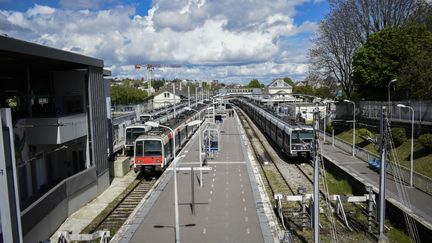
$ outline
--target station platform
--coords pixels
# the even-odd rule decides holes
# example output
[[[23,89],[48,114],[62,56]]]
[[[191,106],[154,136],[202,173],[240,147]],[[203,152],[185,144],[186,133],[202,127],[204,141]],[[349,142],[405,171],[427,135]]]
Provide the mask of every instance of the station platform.
[[[406,212],[423,225],[430,230],[432,230],[432,196],[414,187],[405,186],[411,205],[410,209],[405,206],[402,199],[399,195],[396,183],[392,175],[386,173],[386,200]],[[357,180],[366,185],[371,185],[374,191],[377,193],[379,192],[379,174],[368,167],[368,163],[355,157],[339,148],[326,143],[321,143],[321,152],[322,156],[335,165],[352,176]]]
[[[238,117],[234,116],[225,119],[220,128],[220,141],[219,150],[212,159],[208,160],[206,166],[212,169],[203,172],[203,188],[199,183],[200,171],[195,171],[192,178],[190,170],[178,170],[177,174],[179,209],[180,238],[181,242],[274,242],[267,217],[262,205],[262,196],[259,192],[248,154],[252,152],[246,148]],[[172,170],[168,170],[161,178],[159,183],[150,197],[135,210],[133,214],[110,242],[175,242],[174,191],[173,174]],[[178,168],[199,167],[198,148],[198,137],[196,133],[179,154]],[[192,180],[194,184],[195,215],[192,212]]]

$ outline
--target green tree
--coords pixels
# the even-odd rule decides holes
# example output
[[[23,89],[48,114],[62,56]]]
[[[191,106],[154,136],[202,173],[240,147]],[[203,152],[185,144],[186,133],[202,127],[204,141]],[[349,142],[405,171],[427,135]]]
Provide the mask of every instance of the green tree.
[[[310,85],[302,85],[300,86],[294,86],[293,89],[293,93],[298,94],[315,95],[315,92],[314,88]]]
[[[131,87],[124,85],[113,85],[115,86],[111,86],[111,95],[112,103],[115,104],[123,104],[125,105],[144,101],[144,100],[147,96],[146,92],[133,87]]]
[[[247,87],[250,88],[261,88],[261,86],[260,82],[256,79],[252,79],[249,83]]]
[[[295,85],[292,79],[288,77],[284,77],[283,80],[292,87],[296,86]]]
[[[370,36],[365,44],[360,48],[356,52],[353,63],[355,88],[360,98],[364,98],[380,100],[386,100],[387,85],[390,80],[397,78],[398,80],[394,94],[394,99],[424,99],[429,98],[432,91],[432,71],[430,67],[432,66],[432,34],[423,26],[411,24],[401,28],[387,28]]]

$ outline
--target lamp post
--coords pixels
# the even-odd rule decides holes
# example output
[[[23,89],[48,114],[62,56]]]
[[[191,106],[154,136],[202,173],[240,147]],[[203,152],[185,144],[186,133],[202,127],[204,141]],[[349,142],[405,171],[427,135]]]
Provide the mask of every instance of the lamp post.
[[[411,188],[413,185],[413,150],[414,132],[414,109],[410,106],[405,105],[401,104],[396,105],[401,108],[407,108],[411,110],[412,114],[411,118],[412,122],[411,131],[411,146],[410,163],[410,182],[409,184]]]
[[[397,79],[395,79],[391,80],[388,84],[388,109],[390,113],[390,122],[392,119],[392,109],[389,107],[391,106],[390,89],[392,83],[397,81]]]
[[[202,169],[202,159],[201,154],[202,150],[201,133],[201,129],[199,126],[198,130],[199,140],[198,150],[199,160],[200,168]],[[198,113],[199,117],[200,122],[201,120],[201,116],[200,112],[196,110],[189,107],[186,107],[183,109],[188,110],[192,110]],[[200,171],[200,187],[202,187],[202,182],[203,178],[202,175],[202,171],[201,169]]]
[[[190,87],[188,84],[188,106],[190,107],[191,106],[190,103]]]
[[[353,105],[353,132],[352,136],[353,141],[352,148],[352,156],[355,156],[355,103],[353,101],[347,100],[345,98],[344,102],[352,103]]]
[[[174,194],[175,214],[175,230],[176,234],[175,235],[175,239],[176,243],[180,243],[179,225],[178,206],[178,199],[177,186],[176,165],[176,151],[175,138],[175,134],[174,130],[167,126],[161,125],[158,123],[151,121],[149,121],[145,123],[145,125],[156,128],[158,127],[162,127],[170,130],[172,134],[173,142],[173,163],[174,183]]]
[[[162,127],[170,130],[172,134],[173,144],[173,163],[174,183],[174,194],[175,214],[175,228],[176,234],[175,239],[176,243],[180,243],[179,223],[178,204],[178,196],[177,185],[176,166],[176,162],[177,164],[176,157],[176,156],[175,133],[173,129],[167,126],[161,125],[159,123],[151,121],[148,121],[144,124],[148,126],[157,128],[158,127]],[[199,120],[195,120],[183,125],[176,128],[179,128],[183,126],[192,126],[197,125],[202,122]]]

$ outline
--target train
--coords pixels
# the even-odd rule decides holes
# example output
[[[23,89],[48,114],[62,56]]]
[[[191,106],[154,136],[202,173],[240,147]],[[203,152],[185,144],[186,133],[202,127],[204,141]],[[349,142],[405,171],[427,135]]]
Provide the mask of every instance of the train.
[[[144,125],[144,123],[148,121],[152,121],[160,123],[165,123],[170,120],[174,118],[173,108],[171,106],[170,108],[164,109],[162,113],[144,113],[139,116],[140,117],[139,121],[126,127],[125,130],[124,148],[123,153],[128,155],[132,155],[135,141],[139,136],[144,134],[150,130],[150,127]],[[183,112],[187,111],[184,104],[176,110],[176,116],[181,117]],[[193,102],[192,107],[197,106]]]
[[[133,157],[131,161],[133,168],[136,173],[141,171],[147,174],[161,172],[165,170],[173,158],[173,135],[171,131],[162,127],[153,128],[136,138],[134,142]],[[179,150],[188,140],[198,128],[198,125],[187,126],[188,123],[194,120],[198,120],[200,116],[193,111],[185,111],[183,120],[177,123],[173,120],[167,121],[162,125],[170,127],[175,131],[175,151]],[[204,111],[203,109],[199,109],[200,113]]]
[[[260,107],[247,101],[247,100],[238,98],[231,101],[235,104],[247,113],[250,118],[258,125],[265,134],[273,140],[287,156],[300,162],[309,162],[311,158],[311,151],[313,136],[313,130],[312,126],[286,122]]]

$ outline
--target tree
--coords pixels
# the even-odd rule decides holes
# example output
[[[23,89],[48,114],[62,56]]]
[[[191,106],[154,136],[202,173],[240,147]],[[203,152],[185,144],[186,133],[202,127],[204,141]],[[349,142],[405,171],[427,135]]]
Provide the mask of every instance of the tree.
[[[147,93],[144,91],[131,87],[124,85],[113,85],[115,86],[111,86],[111,95],[112,103],[115,104],[122,104],[126,105],[143,101],[147,97]]]
[[[298,94],[315,95],[315,91],[313,87],[310,85],[303,85],[301,86],[294,86],[293,89],[293,93]]]
[[[296,86],[295,85],[292,79],[288,77],[284,77],[283,80],[292,87]]]
[[[249,83],[247,87],[250,88],[261,88],[261,86],[260,82],[256,79],[252,79]]]
[[[355,50],[361,45],[361,37],[358,31],[359,27],[359,23],[353,18],[350,10],[351,6],[347,3],[349,2],[336,5],[331,13],[321,22],[317,35],[314,39],[314,46],[310,51],[309,55],[313,71],[323,77],[333,76],[339,84],[340,83],[347,97],[350,98],[353,89],[352,70],[352,61]]]
[[[432,92],[432,72],[430,68],[432,65],[432,33],[427,30],[426,27],[415,24],[411,24],[400,28],[387,28],[370,36],[364,46],[358,49],[354,58],[354,78],[356,85],[356,89],[360,97],[366,97],[378,100],[384,100],[388,97],[384,95],[387,91],[387,86],[389,81],[397,77],[398,81],[396,85],[396,91],[393,99],[429,99]]]
[[[330,12],[321,23],[318,30],[317,35],[313,40],[314,46],[309,52],[313,72],[325,76],[333,76],[342,87],[347,97],[350,98],[354,88],[352,76],[353,72],[352,63],[354,54],[357,48],[367,41],[369,36],[388,27],[399,27],[413,21],[429,23],[431,20],[430,15],[431,11],[430,6],[425,0],[401,0],[393,1],[371,0],[331,0],[330,3],[331,8]]]

